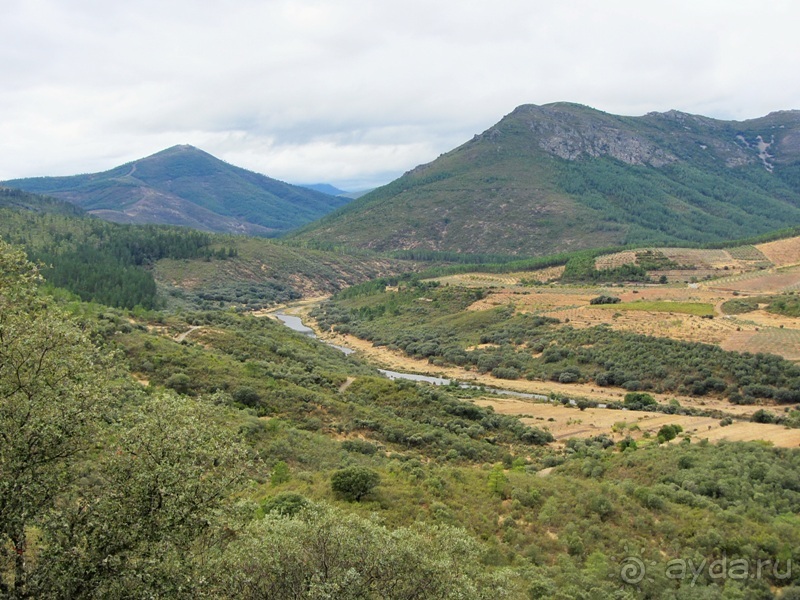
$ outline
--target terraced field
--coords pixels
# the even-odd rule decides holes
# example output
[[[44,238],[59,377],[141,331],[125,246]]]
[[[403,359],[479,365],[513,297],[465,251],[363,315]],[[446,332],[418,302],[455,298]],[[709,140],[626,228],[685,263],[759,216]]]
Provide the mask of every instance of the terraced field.
[[[710,289],[730,291],[730,292],[758,294],[768,293],[775,294],[800,289],[800,267],[789,267],[775,270],[758,270],[725,277],[700,284],[703,287]]]
[[[668,284],[633,284],[613,286],[578,286],[570,285],[524,286],[525,281],[553,282],[563,273],[563,266],[536,271],[503,274],[469,273],[438,278],[442,284],[487,288],[487,296],[471,305],[469,310],[483,310],[510,305],[521,312],[552,317],[577,328],[606,324],[614,329],[682,340],[717,344],[725,349],[752,352],[769,352],[800,361],[800,319],[779,316],[759,310],[740,315],[724,315],[720,308],[723,302],[752,295],[775,294],[800,290],[800,237],[752,246],[742,246],[730,249],[694,249],[658,248],[621,252],[599,257],[594,261],[597,269],[608,269],[635,262],[638,254],[662,255],[677,264],[692,268],[655,271],[651,274],[666,274]],[[620,303],[606,306],[591,305],[589,300],[600,295],[620,297]]]

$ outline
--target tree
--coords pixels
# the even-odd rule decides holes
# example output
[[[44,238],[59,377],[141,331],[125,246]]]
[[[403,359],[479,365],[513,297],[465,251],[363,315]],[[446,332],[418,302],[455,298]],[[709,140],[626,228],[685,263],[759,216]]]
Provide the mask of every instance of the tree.
[[[113,436],[115,443],[103,461],[91,484],[50,519],[45,530],[38,595],[44,597],[78,598],[193,597],[194,571],[202,556],[218,540],[225,515],[225,501],[229,493],[243,480],[248,464],[246,453],[231,430],[220,421],[220,409],[209,402],[166,392],[145,400],[118,424]]]
[[[378,473],[366,467],[354,466],[344,468],[333,473],[331,477],[331,487],[334,492],[341,497],[349,501],[359,501],[371,492],[380,482],[380,477]]]
[[[507,496],[507,491],[508,479],[504,472],[503,465],[501,464],[495,464],[491,470],[488,477],[488,485],[489,491],[504,498]]]
[[[270,478],[270,483],[274,486],[290,481],[290,471],[286,461],[278,461],[274,466]]]
[[[482,548],[461,529],[420,524],[392,531],[374,521],[322,505],[314,505],[291,516],[271,513],[246,525],[208,567],[211,597],[239,598],[245,600],[267,598],[362,600],[392,599],[397,600],[491,600],[509,598],[510,586],[504,571],[487,576],[481,562]]]
[[[108,392],[104,390],[106,360],[91,343],[79,326],[37,294],[36,285],[40,280],[39,272],[21,253],[0,240],[0,558],[6,559],[11,550],[14,576],[9,584],[0,579],[0,595],[23,598],[29,593],[28,536],[33,526],[39,524],[54,503],[54,499],[70,485],[76,475],[75,465],[90,442],[101,412],[108,403]]]

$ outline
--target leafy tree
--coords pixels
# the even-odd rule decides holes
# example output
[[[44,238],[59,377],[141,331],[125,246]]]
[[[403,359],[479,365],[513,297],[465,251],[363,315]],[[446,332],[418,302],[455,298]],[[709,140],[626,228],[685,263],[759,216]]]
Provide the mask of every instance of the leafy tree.
[[[103,459],[94,480],[69,503],[53,514],[46,524],[36,592],[42,597],[83,598],[191,597],[196,595],[194,570],[202,557],[218,540],[227,496],[244,478],[248,463],[245,451],[229,428],[220,422],[220,410],[209,402],[165,393],[147,399],[119,424],[112,451]]]
[[[333,473],[331,477],[331,488],[336,494],[345,499],[351,501],[359,501],[371,492],[380,482],[380,477],[378,473],[366,467],[354,466],[344,468]]]
[[[455,600],[503,599],[510,597],[511,587],[504,571],[492,576],[486,575],[481,564],[481,547],[461,529],[420,525],[392,531],[374,521],[321,505],[288,517],[270,513],[263,519],[251,521],[209,565],[211,593],[217,597],[233,597],[245,600],[267,598],[293,598],[299,600],[334,598],[338,600]]]
[[[682,432],[682,426],[675,424],[666,424],[661,427],[658,432],[657,437],[659,443],[663,443],[675,439],[680,432]]]
[[[108,403],[103,366],[105,362],[79,327],[37,294],[35,286],[40,279],[37,269],[21,253],[0,240],[0,557],[6,560],[11,553],[14,573],[9,584],[0,578],[0,596],[25,597],[29,582],[29,534],[53,506],[56,497],[67,488],[76,477],[76,464],[90,443],[100,415]]]
[[[249,407],[254,407],[258,405],[261,400],[261,397],[259,393],[251,387],[247,386],[243,386],[235,390],[232,396],[235,401]]]

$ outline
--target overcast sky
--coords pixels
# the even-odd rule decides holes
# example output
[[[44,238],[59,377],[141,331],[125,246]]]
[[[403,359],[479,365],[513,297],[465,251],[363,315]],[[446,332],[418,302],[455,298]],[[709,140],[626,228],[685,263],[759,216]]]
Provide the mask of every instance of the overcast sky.
[[[430,161],[490,127],[520,104],[574,101],[616,114],[635,115],[672,109],[737,121],[800,106],[800,1],[672,0],[325,0],[2,0],[0,18],[0,179],[44,175],[64,175],[104,170],[177,144],[192,144],[234,164],[294,183],[328,182],[348,190],[384,184],[416,165]]]

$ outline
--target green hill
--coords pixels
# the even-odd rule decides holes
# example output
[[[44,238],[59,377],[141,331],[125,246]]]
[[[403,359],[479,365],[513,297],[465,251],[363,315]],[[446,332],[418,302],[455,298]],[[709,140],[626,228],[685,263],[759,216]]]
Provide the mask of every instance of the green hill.
[[[194,147],[185,145],[174,147],[105,172],[64,177],[47,177],[11,180],[1,185],[39,194],[46,194],[70,202],[103,219],[120,223],[181,225],[207,231],[268,236],[274,236],[312,221],[345,204],[348,200],[292,185],[228,164]]]
[[[330,294],[344,287],[377,277],[404,272],[415,268],[414,263],[377,256],[369,251],[356,251],[350,254],[292,247],[270,239],[208,233],[181,227],[158,225],[131,225],[110,223],[86,214],[72,204],[25,192],[0,188],[0,240],[23,247],[31,259],[42,264],[41,272],[50,285],[68,290],[82,299],[125,308],[140,306],[148,309],[166,306],[185,308],[212,308],[233,307],[253,310],[310,295]]]
[[[630,244],[675,245],[716,242],[762,233],[800,222],[800,111],[786,111],[743,122],[723,121],[673,111],[636,117],[616,116],[574,104],[559,103],[542,106],[522,105],[481,135],[308,226],[296,234],[300,238],[386,250],[413,249],[483,253],[542,255],[579,249]]]

